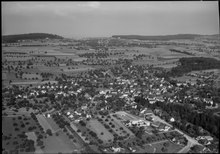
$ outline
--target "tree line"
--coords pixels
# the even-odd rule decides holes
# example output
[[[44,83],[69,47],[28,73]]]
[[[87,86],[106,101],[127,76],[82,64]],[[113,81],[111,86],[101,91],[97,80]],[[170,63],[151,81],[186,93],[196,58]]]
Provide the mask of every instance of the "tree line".
[[[176,67],[172,68],[170,72],[168,73],[170,77],[171,76],[181,76],[186,73],[188,73],[192,71],[202,70],[209,69],[220,69],[220,61],[217,60],[213,58],[197,57],[191,57],[189,58],[180,58],[179,61],[179,65]]]
[[[177,104],[165,103],[157,101],[156,103],[152,104],[150,104],[148,100],[140,96],[136,96],[134,101],[138,103],[138,108],[140,108],[144,106],[150,108],[154,110],[155,109],[159,108],[166,112],[167,114],[168,115],[164,118],[168,121],[170,117],[174,117],[174,118],[179,120],[178,125],[176,121],[175,125],[181,128],[183,131],[188,132],[193,131],[191,130],[187,130],[190,128],[184,127],[180,127],[181,122],[186,121],[184,122],[189,122],[195,125],[197,128],[194,129],[195,133],[198,133],[195,131],[198,131],[198,126],[199,126],[208,131],[216,137],[219,138],[220,119],[217,115],[216,117],[211,110],[207,110],[206,112],[201,113],[191,109],[190,105],[186,104]]]

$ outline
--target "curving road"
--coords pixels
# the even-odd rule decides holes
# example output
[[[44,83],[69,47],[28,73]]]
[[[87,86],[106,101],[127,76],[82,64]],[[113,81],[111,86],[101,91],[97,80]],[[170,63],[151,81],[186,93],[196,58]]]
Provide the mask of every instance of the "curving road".
[[[187,145],[178,152],[179,153],[187,153],[193,145],[200,145],[202,144],[198,143],[198,141],[191,137],[186,134],[185,134],[181,131],[180,130],[175,128],[174,130],[178,132],[184,136],[188,140]],[[171,127],[173,126],[171,125],[164,120],[157,116],[153,115],[152,117],[156,120],[154,121],[158,121],[166,124]]]

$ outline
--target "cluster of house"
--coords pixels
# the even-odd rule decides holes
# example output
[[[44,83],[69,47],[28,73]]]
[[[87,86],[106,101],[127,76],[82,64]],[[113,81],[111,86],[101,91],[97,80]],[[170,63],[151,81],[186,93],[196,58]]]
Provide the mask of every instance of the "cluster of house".
[[[198,142],[204,145],[210,145],[213,140],[213,137],[209,136],[198,136],[196,139]]]

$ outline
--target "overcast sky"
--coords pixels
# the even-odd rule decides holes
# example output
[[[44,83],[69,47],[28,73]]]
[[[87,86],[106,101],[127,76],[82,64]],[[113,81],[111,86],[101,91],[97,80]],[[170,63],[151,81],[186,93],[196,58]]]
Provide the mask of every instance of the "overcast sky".
[[[69,37],[88,37],[111,36],[117,34],[127,34],[150,35],[182,34],[215,34],[219,33],[219,26],[218,1],[205,2],[203,1],[185,2],[181,1],[161,2],[2,2],[2,31],[3,35],[12,34],[30,33],[35,32],[51,33]]]

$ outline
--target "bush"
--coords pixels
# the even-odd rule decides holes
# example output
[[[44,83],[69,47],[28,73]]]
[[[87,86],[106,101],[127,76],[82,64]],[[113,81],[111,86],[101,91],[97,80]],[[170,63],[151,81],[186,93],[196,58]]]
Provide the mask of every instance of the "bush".
[[[18,126],[18,124],[17,123],[13,123],[13,126]]]
[[[169,145],[168,141],[167,143],[166,141],[163,145],[166,147],[170,146]]]
[[[52,136],[52,132],[51,129],[47,129],[46,132],[48,135]]]
[[[163,147],[161,149],[162,152],[167,152],[169,150],[167,148]]]

